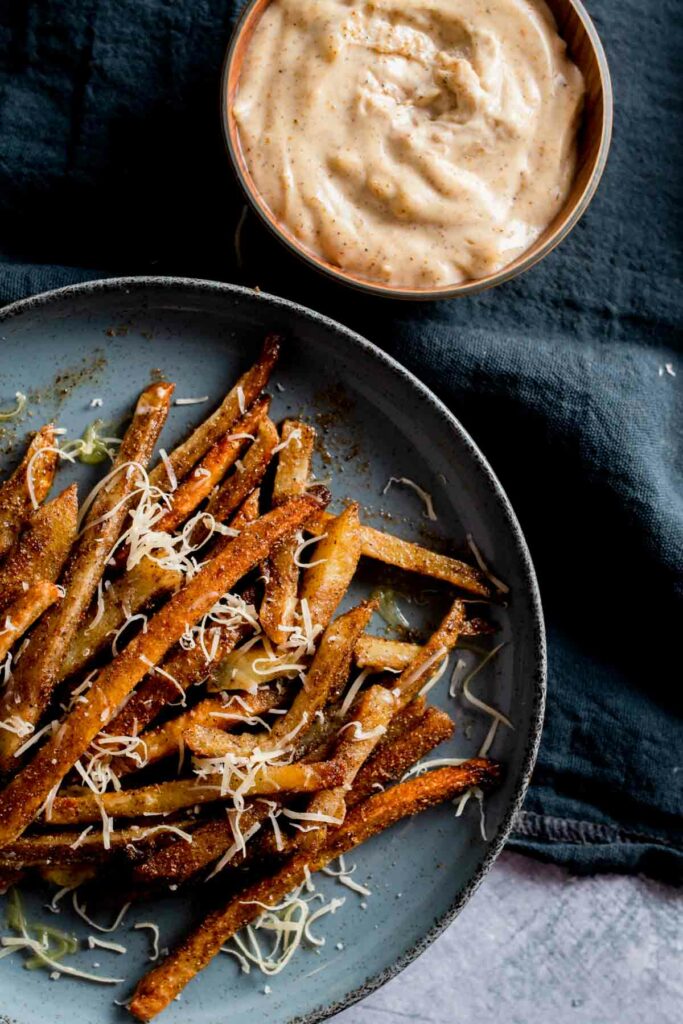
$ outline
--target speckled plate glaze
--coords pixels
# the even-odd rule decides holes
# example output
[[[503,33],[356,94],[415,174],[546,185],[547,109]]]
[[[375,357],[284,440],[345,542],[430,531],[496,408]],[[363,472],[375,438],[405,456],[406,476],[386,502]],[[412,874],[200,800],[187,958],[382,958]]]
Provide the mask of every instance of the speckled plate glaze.
[[[215,404],[240,370],[251,362],[266,331],[282,331],[289,340],[271,386],[274,417],[301,413],[315,422],[325,441],[315,469],[319,478],[328,478],[336,501],[352,495],[362,501],[366,521],[455,552],[464,550],[466,533],[472,533],[486,558],[512,589],[508,607],[492,610],[507,646],[476,680],[477,692],[512,717],[515,731],[500,730],[491,753],[505,765],[504,784],[486,800],[486,840],[482,839],[478,804],[472,800],[459,819],[449,805],[405,822],[367,844],[349,859],[358,865],[354,877],[373,891],[363,898],[327,876],[320,879],[321,892],[347,898],[344,906],[325,920],[323,948],[300,950],[284,972],[267,980],[259,973],[241,974],[234,958],[219,956],[160,1019],[169,1024],[277,1024],[321,1021],[370,992],[414,959],[460,911],[500,852],[525,792],[540,736],[545,688],[545,655],[542,616],[535,576],[523,535],[506,497],[482,454],[454,417],[417,379],[363,338],[324,317],[287,301],[229,285],[180,279],[142,278],[102,281],[56,291],[15,304],[0,313],[0,406],[7,407],[18,389],[29,393],[29,407],[19,423],[4,432],[3,467],[13,465],[26,432],[53,418],[76,437],[97,414],[117,425],[126,417],[140,388],[159,372],[177,383],[176,398],[208,395]],[[112,988],[22,970],[22,953],[3,959],[0,968],[0,1021],[8,1024],[114,1024],[131,1018],[112,1001],[125,999],[148,962],[149,938],[132,924],[151,919],[160,923],[162,948],[181,936],[192,915],[191,898],[170,898],[133,909],[113,938],[129,947],[126,956],[99,950],[78,953],[81,968],[128,979]],[[408,620],[419,629],[435,623],[449,596],[444,587],[396,573],[392,578]],[[457,719],[457,737],[433,756],[475,754],[490,723],[449,696],[446,677],[432,694]],[[93,931],[67,908],[55,919],[43,906],[50,893],[35,890],[25,895],[32,916],[73,930],[83,941]],[[161,441],[169,449],[211,406],[174,406]],[[416,495],[406,488],[381,492],[391,475],[410,477],[432,493],[439,522],[428,523]],[[60,486],[77,477],[84,487],[96,480],[96,468],[67,466],[60,471]],[[363,571],[365,588],[386,578],[386,572],[369,565]],[[102,408],[91,409],[92,398],[102,398]]]

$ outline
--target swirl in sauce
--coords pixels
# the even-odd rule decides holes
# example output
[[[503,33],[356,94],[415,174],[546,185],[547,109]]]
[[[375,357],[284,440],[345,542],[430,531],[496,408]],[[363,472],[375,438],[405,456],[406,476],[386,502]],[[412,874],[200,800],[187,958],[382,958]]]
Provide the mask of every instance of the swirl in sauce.
[[[489,275],[510,263],[533,243],[560,210],[570,189],[576,166],[576,136],[584,89],[581,73],[570,59],[543,0],[378,0],[272,0],[260,18],[245,55],[234,110],[244,157],[255,184],[274,217],[317,257],[362,279],[404,288],[429,289]]]

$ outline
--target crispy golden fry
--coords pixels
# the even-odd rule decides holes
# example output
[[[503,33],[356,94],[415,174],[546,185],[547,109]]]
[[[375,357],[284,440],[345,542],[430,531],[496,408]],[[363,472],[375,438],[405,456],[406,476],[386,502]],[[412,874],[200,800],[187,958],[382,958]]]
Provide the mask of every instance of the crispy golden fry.
[[[143,391],[138,400],[132,422],[126,432],[115,461],[114,470],[121,468],[97,494],[85,519],[85,525],[67,563],[63,580],[66,596],[35,631],[7,689],[0,707],[0,716],[4,717],[8,709],[35,726],[48,705],[67,651],[78,630],[106,566],[111,551],[118,538],[128,510],[127,498],[133,494],[138,482],[137,474],[126,472],[130,462],[137,462],[144,466],[150,457],[168,413],[173,385],[154,384]],[[0,738],[0,769],[7,771],[22,740],[14,734],[4,733]]]
[[[245,411],[258,397],[266,385],[279,354],[281,339],[275,335],[267,335],[258,360],[237,382],[211,416],[199,425],[187,439],[169,454],[169,459],[177,480],[182,480],[193,466],[202,458],[219,438],[233,428]],[[165,466],[161,462],[150,474],[151,483],[167,490],[170,484]]]
[[[190,751],[196,756],[207,758],[219,758],[231,753],[247,754],[249,750],[245,750],[240,741],[247,740],[251,745],[253,741],[251,736],[230,737],[216,723],[209,721],[193,721],[188,723],[182,735],[183,742]]]
[[[172,506],[164,517],[155,525],[155,530],[172,532],[191,515],[210,494],[237,460],[241,453],[246,447],[250,436],[258,429],[260,424],[267,415],[271,399],[261,398],[252,406],[233,428],[216,441],[196,467],[188,473],[171,497]]]
[[[420,650],[421,645],[365,634],[358,640],[355,651],[355,661],[359,668],[368,668],[373,671],[394,670],[400,671],[407,667]],[[470,637],[488,635],[494,631],[493,627],[483,619],[475,618],[464,622],[460,637]]]
[[[205,756],[222,756],[231,751],[243,754],[257,746],[263,750],[274,749],[284,742],[289,742],[298,735],[300,740],[304,738],[307,727],[313,723],[316,713],[322,710],[336,691],[343,685],[348,677],[353,650],[358,638],[367,625],[378,603],[370,600],[349,611],[332,622],[326,629],[307,674],[306,684],[302,686],[286,714],[275,722],[270,733],[237,738],[226,736],[214,729],[199,728],[190,730],[184,739],[190,749]],[[260,644],[241,657],[264,662],[263,669],[267,669],[268,661]],[[252,677],[262,683],[269,673],[260,671]],[[277,667],[270,675],[274,677],[283,674]],[[237,663],[237,678],[239,678],[239,660]],[[211,754],[213,748],[221,753]]]
[[[276,427],[270,419],[266,417],[259,424],[256,439],[248,450],[242,462],[225,481],[208,503],[206,511],[220,522],[228,518],[260,483],[269,464],[279,439]]]
[[[419,697],[392,718],[385,733],[381,736],[370,761],[360,769],[348,793],[347,804],[351,807],[375,792],[374,782],[382,784],[389,778],[398,778],[430,750],[429,737],[434,746],[446,737],[444,718],[453,732],[453,725],[445,713],[429,709],[436,715],[438,722],[430,715],[427,720],[424,697]],[[236,841],[227,820],[221,818],[199,825],[193,834],[193,844],[189,850],[181,839],[171,838],[163,850],[156,850],[135,868],[136,880],[143,883],[161,882],[170,883],[185,882],[224,854]],[[293,852],[299,838],[283,837],[277,844],[270,830],[258,843],[247,847],[247,859],[258,855],[258,850],[269,857]],[[261,824],[267,816],[267,806],[257,801],[248,808],[240,820],[240,829],[245,836],[255,824]],[[326,742],[304,757],[307,762],[330,757],[330,744]],[[237,850],[229,865],[244,863],[245,858]],[[410,732],[416,730],[415,742],[411,740]],[[395,754],[392,748],[394,742],[400,744]],[[404,735],[408,742],[401,742]]]
[[[301,588],[301,600],[308,602],[312,622],[325,628],[330,621],[339,603],[346,592],[356,570],[361,552],[360,528],[357,503],[351,503],[344,512],[326,522],[326,534],[315,546],[310,559],[311,567],[304,571]]]
[[[171,651],[161,666],[166,674],[152,673],[141,684],[111,724],[111,730],[118,735],[136,735],[152,722],[167,704],[178,701],[179,693],[204,680],[214,664],[218,665],[242,638],[246,631],[240,627],[232,629],[226,627],[220,630],[218,644],[212,661],[208,661],[200,644],[189,650],[179,648]],[[246,501],[230,523],[233,528],[241,530],[249,523],[258,518],[258,489]],[[221,537],[213,546],[212,553],[214,557],[225,548],[231,538]]]
[[[137,864],[133,872],[134,881],[147,885],[154,883],[178,884],[186,881],[225,854],[236,841],[229,819],[224,814],[217,819],[198,825],[193,832],[193,841],[190,846],[179,838],[172,838],[163,849],[154,851],[142,862]],[[268,817],[268,801],[257,800],[247,806],[240,816],[240,832],[246,836],[251,829],[261,824]],[[239,864],[242,860],[242,853],[236,847],[234,863]]]
[[[14,472],[0,487],[0,559],[8,553],[34,508],[41,504],[49,492],[57,468],[58,456],[55,446],[54,426],[49,424],[40,429],[33,438],[22,461]],[[35,505],[32,500],[30,483],[32,487]]]
[[[474,594],[485,597],[490,595],[490,588],[481,572],[463,562],[435,552],[378,530],[364,526],[361,533],[362,552],[365,556],[405,570],[440,579]]]
[[[78,509],[76,484],[72,484],[51,501],[30,514],[26,528],[14,545],[0,568],[0,612],[24,592],[24,584],[29,586],[41,579],[54,583],[58,579],[77,533],[77,517]]]
[[[96,602],[91,606],[86,618],[90,624],[77,632],[60,668],[58,681],[82,670],[94,656],[105,647],[131,614],[135,614],[157,599],[176,591],[182,583],[181,571],[163,568],[151,559],[146,557],[131,569],[113,582],[103,594],[101,613]]]
[[[490,586],[481,571],[461,561],[439,553],[380,530],[361,524],[361,555],[401,569],[444,581],[479,596],[488,597],[491,593]],[[327,530],[331,517],[331,513],[324,513],[308,524],[307,531],[318,534]]]
[[[264,592],[259,614],[262,627],[270,640],[276,645],[284,643],[289,634],[281,627],[293,625],[293,616],[296,604],[300,569],[295,562],[295,553],[298,545],[295,538],[282,543],[264,566]],[[282,425],[281,438],[286,447],[280,451],[273,487],[272,501],[275,506],[288,498],[304,493],[310,476],[311,460],[315,438],[315,429],[299,420],[286,420]]]
[[[360,803],[350,812],[344,824],[329,835],[324,845],[312,855],[307,851],[295,855],[274,876],[254,883],[230,901],[226,907],[210,914],[168,957],[145,976],[138,985],[129,1008],[137,1020],[148,1021],[160,1013],[200,970],[204,968],[230,938],[262,912],[262,905],[273,906],[305,880],[307,871],[318,871],[331,861],[402,819],[455,796],[471,786],[495,779],[498,769],[490,762],[479,760],[454,768],[443,768],[410,780]]]
[[[394,689],[398,690],[399,707],[403,707],[416,697],[427,684],[430,677],[442,663],[443,659],[456,644],[465,620],[465,607],[462,601],[456,600],[435,632],[420,649],[412,661],[396,680]]]
[[[185,632],[188,622],[195,622],[210,610],[214,603],[253,567],[266,557],[281,538],[299,529],[329,496],[319,491],[292,500],[249,525],[193,577],[149,622],[147,630],[137,635],[111,664],[102,669],[89,691],[87,703],[79,703],[54,735],[37,752],[30,763],[17,774],[0,795],[0,848],[21,835],[51,791],[84,752],[97,734],[113,717],[117,708],[151,667],[156,665]]]
[[[388,782],[400,780],[406,772],[429,751],[452,735],[454,726],[448,714],[436,708],[425,708],[424,698],[418,698],[408,706],[394,715],[367,761],[362,765],[350,787],[345,789],[345,805],[349,809],[384,787]],[[306,850],[315,844],[319,833],[315,831],[294,837],[283,836],[277,843],[273,831],[261,834],[256,843],[248,848],[246,860],[255,857],[276,857],[291,853],[298,846]],[[316,808],[333,817],[345,814],[343,807],[331,803],[326,807]],[[324,753],[328,758],[332,752],[326,743]],[[155,851],[149,859],[153,864],[157,855]],[[213,845],[214,851],[219,842],[216,835]],[[317,751],[310,756],[312,760],[317,759]],[[207,846],[206,837],[203,846]]]
[[[31,585],[27,591],[23,593],[5,610],[3,624],[0,630],[0,662],[4,659],[15,644],[33,624],[51,605],[60,600],[60,591],[56,584],[43,580],[39,580]]]
[[[191,709],[166,722],[157,728],[141,734],[145,745],[145,766],[177,753],[184,743],[184,734],[194,726],[203,726],[228,731],[256,716],[263,714],[280,703],[281,697],[275,688],[263,688],[254,695],[246,694],[238,698],[233,697],[226,701],[219,698],[207,698]],[[120,777],[141,766],[120,757],[112,767]]]
[[[220,781],[216,784],[194,779],[177,779],[140,788],[109,792],[99,795],[81,789],[78,794],[57,796],[53,802],[49,820],[51,824],[64,825],[100,821],[102,809],[113,818],[147,815],[164,815],[200,804],[232,799],[232,793],[222,795]],[[301,764],[264,765],[249,783],[244,783],[241,773],[228,778],[228,785],[246,797],[283,792],[298,793],[309,793],[338,784],[343,777],[343,767],[335,762],[322,762],[311,765]]]
[[[378,751],[409,730],[415,728],[422,719],[426,710],[426,698],[418,697],[397,711],[391,720],[384,735],[380,739],[376,749]]]
[[[380,748],[379,744],[372,755],[360,769],[346,798],[346,804],[349,809],[373,794],[377,789],[391,782],[401,779],[404,773],[435,747],[452,736],[455,726],[445,711],[430,706],[412,729],[405,730]]]
[[[168,828],[150,824],[142,826],[134,824],[124,829],[118,828],[112,831],[109,838],[110,846],[109,850],[104,849],[101,832],[96,825],[84,836],[78,831],[43,832],[19,838],[16,842],[4,848],[0,854],[0,870],[18,865],[30,867],[48,864],[63,867],[91,862],[102,863],[114,853],[120,851],[133,844],[137,847],[151,851],[164,846],[169,840],[178,838],[185,846],[188,841],[179,837]],[[189,819],[173,819],[173,827],[187,832],[196,827],[196,821]]]
[[[110,725],[108,730],[118,735],[137,735],[151,723],[165,707],[175,703],[183,703],[183,692],[205,679],[214,663],[220,661],[246,633],[244,627],[229,628],[224,626],[220,631],[218,644],[213,661],[208,661],[204,649],[199,644],[188,650],[178,646],[171,651],[160,666],[165,675],[151,671]]]
[[[409,668],[405,669],[392,692],[375,685],[363,693],[349,713],[349,721],[340,731],[340,738],[332,755],[334,760],[344,765],[344,780],[341,786],[317,794],[308,805],[307,811],[319,815],[324,819],[343,820],[346,794],[361,767],[378,744],[380,738],[387,730],[396,712],[414,699],[429,677],[430,669],[435,668],[455,643],[464,617],[464,605],[457,601],[436,632],[414,658]],[[312,851],[323,841],[330,822],[323,819],[320,826],[310,830],[301,840],[302,848]],[[341,735],[348,730],[351,735]]]
[[[230,525],[233,529],[242,530],[247,524],[256,520],[259,516],[260,488],[256,488],[248,496],[230,521]]]
[[[322,822],[301,836],[301,849],[314,850],[323,842],[328,831],[335,823],[342,824],[346,811],[346,795],[360,769],[374,750],[381,736],[385,734],[388,726],[396,710],[396,699],[391,692],[380,686],[373,686],[362,693],[349,713],[348,720],[339,732],[336,746],[333,753],[333,760],[343,766],[344,776],[341,784],[316,794],[307,804],[307,812],[320,816]]]
[[[298,734],[303,738],[304,727],[312,724],[317,712],[321,711],[342,687],[348,678],[353,650],[358,638],[366,627],[378,605],[371,600],[363,603],[337,618],[326,628],[307,674],[305,683],[299,691],[285,716],[275,722],[269,738],[275,746],[289,738]]]
[[[286,445],[278,454],[278,464],[273,485],[273,503],[277,504],[289,498],[304,493],[310,481],[311,461],[316,435],[315,428],[299,420],[287,420],[283,422],[280,441]]]

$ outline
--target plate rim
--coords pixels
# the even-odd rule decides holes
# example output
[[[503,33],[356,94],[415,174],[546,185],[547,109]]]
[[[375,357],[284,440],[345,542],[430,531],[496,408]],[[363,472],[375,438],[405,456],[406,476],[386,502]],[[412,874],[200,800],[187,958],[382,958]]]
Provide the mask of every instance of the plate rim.
[[[231,297],[240,296],[290,310],[307,320],[324,325],[365,351],[416,389],[422,399],[431,404],[461,440],[491,487],[513,537],[526,579],[528,597],[531,609],[532,645],[536,662],[532,686],[529,733],[515,792],[488,851],[470,880],[424,935],[391,964],[345,994],[343,998],[287,1020],[286,1024],[317,1024],[343,1011],[375,991],[401,972],[430,946],[454,920],[475,892],[504,848],[526,794],[537,757],[542,732],[547,692],[547,653],[545,624],[537,577],[527,542],[510,500],[487,459],[467,430],[444,402],[414,374],[376,344],[338,321],[292,300],[240,285],[200,278],[168,276],[142,275],[138,276],[115,276],[85,281],[45,291],[20,299],[0,308],[0,326],[25,313],[46,308],[68,298],[109,293],[185,290],[191,293]]]

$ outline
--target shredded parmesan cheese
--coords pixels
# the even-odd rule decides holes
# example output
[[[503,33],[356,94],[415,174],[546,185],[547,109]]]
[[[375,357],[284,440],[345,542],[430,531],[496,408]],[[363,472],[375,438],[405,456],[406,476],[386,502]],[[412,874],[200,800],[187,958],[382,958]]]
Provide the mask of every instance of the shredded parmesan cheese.
[[[316,544],[328,535],[325,533],[302,541],[296,549],[293,556],[294,564],[299,568],[304,569],[313,567],[324,563],[327,559],[321,559],[311,562],[301,562],[300,557],[304,550],[311,545]],[[301,533],[297,536],[301,537]]]
[[[93,921],[87,914],[87,908],[85,904],[81,906],[78,902],[77,893],[73,892],[72,903],[74,911],[91,927],[101,933],[111,933],[117,930],[121,924],[132,903],[126,902],[117,915],[112,925],[108,927],[102,926]]]
[[[479,568],[483,574],[492,584],[499,593],[505,594],[509,593],[509,587],[490,571],[482,556],[480,551],[471,534],[467,534],[467,540],[468,544],[476,561]]]
[[[151,939],[152,943],[152,951],[149,957],[150,962],[158,960],[160,954],[159,945],[159,940],[160,934],[158,925],[152,922],[139,922],[134,925],[134,930],[149,929],[152,933]]]
[[[386,494],[392,485],[396,484],[406,486],[413,490],[420,498],[423,502],[425,506],[425,512],[422,514],[431,521],[436,521],[438,517],[435,512],[431,494],[419,486],[412,480],[406,477],[397,478],[392,476],[388,481],[381,494]]]
[[[273,448],[272,453],[274,455],[278,453],[290,445],[295,440],[299,440],[301,437],[301,428],[294,428],[288,436],[286,440],[280,443]]]
[[[360,689],[371,671],[371,669],[363,669],[349,688],[345,696],[340,709],[339,715],[343,718],[351,707]]]
[[[171,491],[176,491],[178,484],[176,475],[170,460],[165,449],[161,448],[159,450],[159,454],[167,474]]]
[[[27,400],[26,395],[19,391],[15,393],[16,404],[15,408],[7,411],[0,411],[0,422],[6,422],[18,417],[25,407]]]
[[[90,950],[97,948],[121,954],[127,953],[127,947],[118,943],[100,939],[92,935],[88,937],[88,946]]]
[[[366,896],[373,895],[370,889],[357,882],[348,875],[338,875],[338,879],[340,883],[360,895]]]

